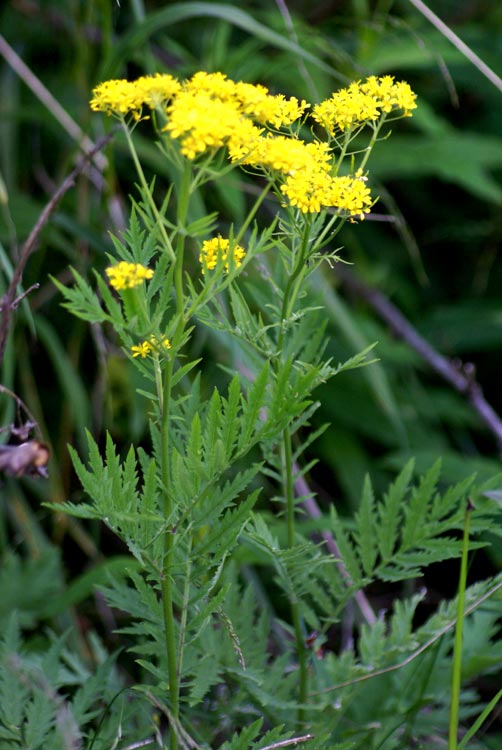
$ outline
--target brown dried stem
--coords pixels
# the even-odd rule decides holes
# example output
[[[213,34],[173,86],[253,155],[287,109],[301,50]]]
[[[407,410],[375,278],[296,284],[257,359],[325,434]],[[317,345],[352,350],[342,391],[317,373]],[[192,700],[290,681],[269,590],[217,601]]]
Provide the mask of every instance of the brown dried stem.
[[[338,267],[337,273],[345,287],[368,303],[377,314],[384,320],[395,335],[401,338],[427,362],[429,366],[456,390],[466,397],[475,411],[494,436],[497,444],[498,451],[502,456],[502,420],[485,398],[481,387],[474,377],[474,369],[472,365],[451,360],[436,351],[417,331],[396,307],[382,293],[366,284],[345,267]]]

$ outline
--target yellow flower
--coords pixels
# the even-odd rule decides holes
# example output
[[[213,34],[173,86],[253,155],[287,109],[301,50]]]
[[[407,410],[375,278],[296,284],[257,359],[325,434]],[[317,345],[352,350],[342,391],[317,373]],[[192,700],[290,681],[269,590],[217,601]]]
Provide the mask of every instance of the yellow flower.
[[[138,345],[131,346],[132,357],[137,357],[146,358],[153,351],[161,349],[171,349],[171,343],[167,337],[163,337],[161,341],[159,342],[155,335],[152,335],[149,340],[145,340]]]
[[[232,81],[223,74],[198,72],[184,84],[182,90],[176,94],[167,110],[168,122],[164,129],[172,138],[180,140],[182,154],[192,160],[208,151],[227,146],[232,161],[239,161],[253,150],[254,144],[262,131],[255,123],[260,125],[269,124],[276,128],[289,125],[300,117],[308,105],[305,101],[299,102],[296,98],[286,99],[283,95],[271,96],[264,86]]]
[[[93,111],[105,111],[108,115],[115,114],[124,115],[131,111],[136,111],[141,107],[142,99],[141,91],[137,89],[134,83],[123,79],[117,80],[109,80],[102,83],[93,89],[93,97],[90,102],[90,106]]]
[[[324,171],[314,169],[309,171],[300,171],[287,177],[281,188],[281,192],[287,197],[290,204],[298,208],[304,213],[315,213],[328,208],[333,208],[348,216],[364,219],[364,215],[369,212],[373,203],[370,192],[365,183],[365,179],[358,171],[354,177],[345,176],[339,177],[333,177]]]
[[[90,106],[93,111],[104,111],[109,115],[115,114],[121,116],[132,112],[135,119],[139,119],[142,106],[146,105],[151,109],[167,103],[181,88],[181,84],[174,78],[168,74],[158,74],[150,76],[143,76],[134,81],[129,81],[122,79],[105,81],[94,88]]]
[[[157,73],[156,75],[144,76],[137,79],[134,84],[141,102],[152,109],[164,105],[181,90],[181,85],[178,80],[168,74],[161,74]]]
[[[366,178],[362,176],[359,169],[354,177],[348,176],[337,177],[333,178],[330,200],[328,204],[348,214],[353,217],[357,217],[363,221],[365,214],[369,213],[373,202],[370,191],[366,184]]]
[[[256,141],[250,154],[244,159],[244,163],[269,169],[273,171],[278,171],[288,174],[301,170],[317,168],[328,170],[330,161],[330,150],[327,144],[318,142],[306,143],[302,140],[283,135],[270,135]]]
[[[168,122],[164,129],[173,138],[181,140],[181,153],[191,160],[209,150],[215,150],[222,147],[238,130],[240,126],[241,116],[234,103],[213,98],[208,92],[181,91],[175,98],[167,110]]]
[[[235,87],[235,82],[227,78],[226,74],[218,72],[212,73],[208,73],[204,71],[199,71],[192,76],[184,85],[184,90],[193,94],[204,93],[210,97],[224,101],[230,101],[234,99]]]
[[[106,268],[105,272],[109,279],[112,287],[117,290],[133,288],[141,284],[145,279],[149,279],[153,277],[153,271],[140,264],[121,261],[117,265]]]
[[[403,109],[405,116],[411,116],[411,110],[416,108],[416,95],[411,89],[408,83],[403,81],[395,83],[393,76],[388,75],[380,78],[371,75],[367,80],[360,85],[362,91],[374,98],[379,108],[384,112],[389,112],[395,109]]]
[[[331,199],[331,191],[332,179],[328,173],[322,170],[301,170],[292,175],[288,175],[285,181],[281,186],[281,191],[288,199],[289,203],[293,206],[298,208],[304,213],[311,213],[320,212],[325,206],[330,205]]]
[[[326,129],[331,136],[335,135],[337,131],[345,131],[353,126],[378,120],[382,113],[388,113],[395,110],[403,110],[403,116],[411,116],[411,110],[416,108],[416,95],[406,82],[395,82],[392,76],[379,77],[371,76],[362,82],[354,82],[347,87],[336,92],[328,99],[313,107],[312,117]]]
[[[137,357],[146,358],[152,350],[151,344],[147,341],[143,341],[138,345],[131,346],[131,350],[133,357]]]
[[[228,256],[230,241],[219,236],[203,242],[199,258],[202,265],[202,270],[204,274],[206,269],[211,270],[215,268],[219,260],[223,261],[227,272],[230,266]],[[234,265],[239,268],[245,255],[245,250],[239,245],[234,245],[231,251]]]
[[[244,164],[251,164],[250,158],[259,143],[263,129],[258,128],[250,119],[242,118],[227,141],[228,154],[231,162],[240,162]]]
[[[288,99],[283,95],[270,95],[266,87],[242,82],[237,82],[235,86],[234,96],[243,113],[251,117],[262,124],[269,123],[276,128],[290,125],[301,117],[309,104],[304,100],[300,101],[295,97]]]

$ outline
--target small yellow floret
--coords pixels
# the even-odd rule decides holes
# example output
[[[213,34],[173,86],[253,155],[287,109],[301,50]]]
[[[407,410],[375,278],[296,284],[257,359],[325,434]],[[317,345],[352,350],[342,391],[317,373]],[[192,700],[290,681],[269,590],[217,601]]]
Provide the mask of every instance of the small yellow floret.
[[[112,287],[117,290],[129,289],[139,285],[145,280],[153,277],[153,270],[147,268],[141,264],[131,263],[124,261],[120,261],[117,265],[106,268],[105,272],[109,279]]]
[[[109,115],[113,114],[124,115],[132,111],[136,111],[141,108],[142,100],[141,102],[142,95],[133,82],[122,79],[105,81],[93,89],[93,97],[90,102],[90,106],[93,111],[104,111]]]
[[[139,77],[134,83],[138,95],[141,99],[142,103],[153,109],[164,105],[174,97],[181,89],[181,85],[178,80],[168,74],[161,74],[157,73],[156,75]]]
[[[131,346],[132,357],[138,357],[145,358],[151,354],[154,351],[161,349],[165,349],[167,350],[171,348],[171,344],[168,338],[165,337],[159,342],[155,335],[152,335],[149,340],[145,340],[138,345]]]
[[[203,242],[199,258],[202,265],[202,270],[205,274],[205,269],[212,270],[216,267],[217,263],[221,260],[224,264],[225,269],[229,271],[230,266],[228,257],[230,241],[218,235],[217,237]],[[233,245],[231,252],[233,263],[236,268],[240,266],[245,255],[245,249],[239,245]]]

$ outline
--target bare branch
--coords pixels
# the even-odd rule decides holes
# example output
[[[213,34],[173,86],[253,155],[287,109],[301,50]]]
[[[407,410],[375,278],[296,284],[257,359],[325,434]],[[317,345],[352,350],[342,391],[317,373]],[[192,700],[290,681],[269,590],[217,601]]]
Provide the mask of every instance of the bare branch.
[[[279,741],[263,747],[259,750],[276,750],[279,748],[287,747],[308,741],[314,738],[314,735],[308,734],[303,736],[291,738],[286,740]]]
[[[397,663],[368,673],[329,687],[319,691],[312,692],[311,695],[315,696],[335,691],[351,685],[366,681],[374,678],[403,668],[409,664],[455,626],[456,622],[456,617],[438,631],[427,641],[401,661]],[[475,610],[484,602],[502,588],[502,582],[497,582],[491,589],[481,596],[471,605],[467,607],[464,612],[464,618]]]
[[[22,248],[19,260],[11,279],[8,289],[0,301],[0,312],[2,316],[0,323],[0,366],[2,362],[10,324],[11,314],[22,297],[16,297],[17,288],[21,281],[27,261],[36,248],[40,233],[66,192],[73,186],[77,177],[84,169],[86,165],[112,138],[116,129],[100,140],[93,148],[83,156],[80,162],[65,179],[56,191],[42,211],[36,223]]]
[[[456,390],[467,398],[476,412],[495,437],[499,453],[502,455],[502,420],[489,403],[485,399],[480,385],[475,379],[472,365],[461,363],[453,362],[435,350],[416,330],[397,308],[379,291],[368,286],[345,267],[337,267],[337,273],[345,286],[367,302],[396,335],[400,337],[426,361],[433,370],[437,373]]]
[[[304,477],[300,476],[295,477],[295,490],[298,496],[305,498],[301,504],[303,508],[310,517],[316,519],[321,517],[322,513]],[[336,563],[342,577],[349,587],[352,586],[352,581],[345,565],[337,544],[332,534],[328,531],[322,531],[321,535],[324,542],[331,555],[336,559]],[[354,593],[354,599],[358,606],[362,616],[366,623],[370,625],[375,623],[377,619],[369,602],[363,591],[359,590]],[[295,476],[298,475],[298,468],[295,464],[294,469]]]
[[[497,88],[502,92],[502,79],[465,43],[421,0],[409,0],[424,16],[433,25]]]
[[[83,131],[77,123],[68,113],[18,55],[0,33],[0,54],[10,66],[43,104],[70,136],[94,162],[100,173],[106,169],[108,162],[106,158]]]

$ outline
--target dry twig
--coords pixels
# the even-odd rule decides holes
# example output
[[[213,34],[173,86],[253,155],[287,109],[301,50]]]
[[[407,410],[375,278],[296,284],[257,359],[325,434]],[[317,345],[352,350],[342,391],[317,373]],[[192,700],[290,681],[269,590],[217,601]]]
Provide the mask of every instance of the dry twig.
[[[99,140],[93,148],[83,156],[80,162],[65,179],[61,184],[42,211],[36,223],[22,248],[19,260],[12,276],[8,289],[0,300],[0,367],[3,360],[4,353],[11,320],[11,315],[27,292],[17,296],[17,289],[22,279],[25,267],[31,254],[35,251],[39,237],[41,232],[64,195],[72,188],[77,177],[82,173],[89,161],[93,159],[113,137],[115,129],[111,133]]]
[[[474,377],[474,368],[470,364],[454,362],[436,351],[417,331],[403,315],[382,293],[366,284],[345,267],[338,267],[337,272],[339,277],[347,289],[366,301],[395,334],[401,338],[427,362],[429,366],[455,389],[466,397],[482,420],[495,437],[499,453],[502,455],[502,420],[485,398],[481,387]]]

